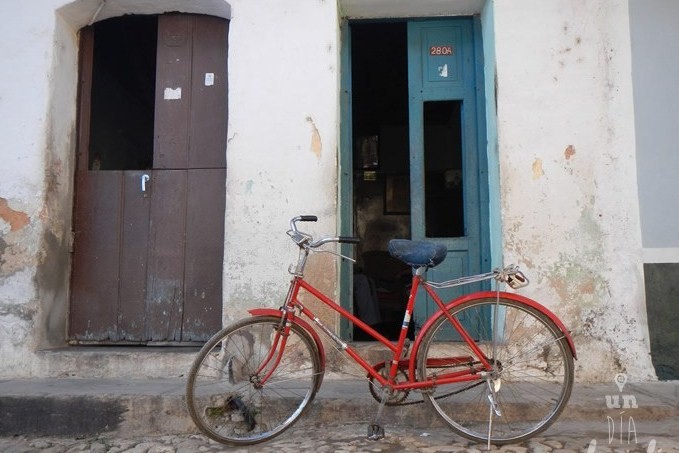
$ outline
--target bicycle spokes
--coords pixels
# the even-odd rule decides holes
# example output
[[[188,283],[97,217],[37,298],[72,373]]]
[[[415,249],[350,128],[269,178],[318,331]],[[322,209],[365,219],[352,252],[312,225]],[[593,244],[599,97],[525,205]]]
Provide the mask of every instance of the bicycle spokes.
[[[314,341],[306,331],[295,325],[291,326],[285,341],[281,341],[278,331],[279,318],[261,316],[244,320],[221,331],[202,348],[191,369],[187,386],[187,402],[192,419],[206,435],[220,442],[245,445],[260,442],[278,435],[290,426],[305,411],[319,387],[322,374],[319,354]]]
[[[418,350],[418,380],[435,379],[437,385],[424,396],[440,417],[454,430],[465,437],[484,442],[490,438],[492,443],[501,444],[522,440],[547,428],[561,412],[570,395],[573,379],[573,357],[563,334],[551,320],[537,309],[511,299],[491,298],[473,300],[450,309],[450,315],[461,323],[474,339],[475,348],[471,348],[467,342],[450,334],[448,318],[442,317],[427,330]],[[487,358],[489,366],[482,366],[477,360],[466,363],[449,359],[474,355],[477,347]],[[471,383],[464,379],[478,379]]]

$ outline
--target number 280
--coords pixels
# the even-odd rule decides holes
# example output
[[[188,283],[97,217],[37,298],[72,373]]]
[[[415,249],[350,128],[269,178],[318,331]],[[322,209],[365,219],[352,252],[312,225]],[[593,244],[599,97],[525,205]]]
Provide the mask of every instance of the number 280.
[[[432,55],[438,55],[436,56],[445,55],[452,55],[453,53],[453,47],[450,45],[434,45],[429,47],[429,54]]]

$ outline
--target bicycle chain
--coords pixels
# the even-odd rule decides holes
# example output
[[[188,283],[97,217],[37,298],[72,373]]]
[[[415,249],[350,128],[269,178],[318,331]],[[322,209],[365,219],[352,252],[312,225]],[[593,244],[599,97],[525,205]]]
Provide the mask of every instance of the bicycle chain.
[[[466,391],[483,384],[486,381],[479,381],[464,388],[434,397],[435,400],[443,399]],[[394,406],[406,406],[420,404],[426,402],[424,400],[405,402],[392,405]],[[425,391],[420,392],[424,393]],[[369,384],[372,385],[372,383]]]
[[[485,383],[485,380],[481,380],[465,387],[445,394],[434,397],[435,400],[443,399],[451,396],[456,395],[476,387]],[[374,379],[368,376],[353,374],[346,372],[343,373],[352,377],[366,380],[369,386],[374,386],[377,390],[382,390],[374,383]],[[336,346],[333,346],[333,350],[338,353],[338,356],[351,365],[355,365],[355,363],[349,360],[346,354]],[[397,403],[390,406],[407,406],[425,403],[425,399],[421,400]],[[369,390],[370,395],[379,402],[374,394]],[[430,390],[421,390],[420,393],[424,393]]]

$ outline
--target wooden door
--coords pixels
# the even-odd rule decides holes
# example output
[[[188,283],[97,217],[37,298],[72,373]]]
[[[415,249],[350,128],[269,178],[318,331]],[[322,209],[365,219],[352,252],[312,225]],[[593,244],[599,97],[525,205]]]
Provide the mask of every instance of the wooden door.
[[[482,204],[488,183],[481,178],[485,173],[485,161],[482,157],[477,95],[480,91],[477,67],[479,56],[474,41],[473,18],[460,19],[416,21],[408,23],[409,114],[411,207],[411,233],[413,239],[426,239],[446,244],[449,251],[444,262],[428,272],[427,278],[433,281],[444,281],[481,272],[488,263],[488,256],[483,256],[481,244],[486,240],[487,209]],[[415,318],[420,323],[427,319],[437,308],[433,301],[421,300],[416,305]],[[450,299],[479,288],[478,284],[442,290],[445,301]]]
[[[81,31],[80,106],[74,225],[74,245],[69,333],[72,343],[176,343],[204,341],[221,326],[222,272],[224,224],[227,97],[226,70],[228,21],[212,17],[173,14],[160,16],[128,16],[104,21]]]

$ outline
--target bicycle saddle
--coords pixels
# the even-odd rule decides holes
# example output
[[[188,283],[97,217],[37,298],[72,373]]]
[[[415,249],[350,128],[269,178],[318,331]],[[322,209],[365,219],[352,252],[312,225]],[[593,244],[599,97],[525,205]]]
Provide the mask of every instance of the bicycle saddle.
[[[447,253],[447,249],[445,245],[437,243],[425,241],[415,241],[403,239],[391,239],[388,245],[389,253],[395,258],[400,260],[414,268],[426,267],[431,268],[441,263],[445,258]]]

